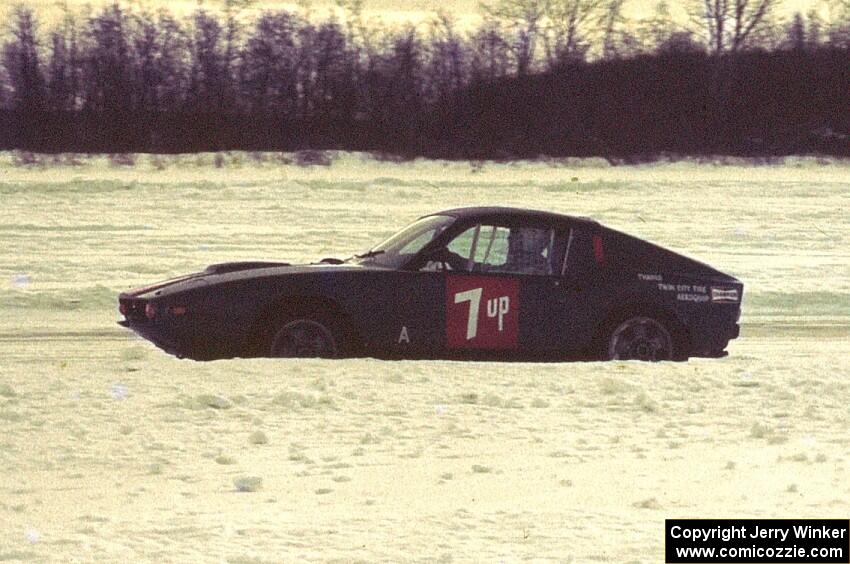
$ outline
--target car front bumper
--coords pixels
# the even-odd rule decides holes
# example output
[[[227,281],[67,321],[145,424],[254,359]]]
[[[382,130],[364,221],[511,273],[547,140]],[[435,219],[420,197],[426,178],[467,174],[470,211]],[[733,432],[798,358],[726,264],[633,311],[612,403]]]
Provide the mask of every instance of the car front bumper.
[[[189,356],[186,349],[175,336],[167,334],[159,327],[152,323],[134,322],[126,319],[117,322],[123,327],[128,328],[143,338],[149,341],[165,352],[179,358],[183,358]]]

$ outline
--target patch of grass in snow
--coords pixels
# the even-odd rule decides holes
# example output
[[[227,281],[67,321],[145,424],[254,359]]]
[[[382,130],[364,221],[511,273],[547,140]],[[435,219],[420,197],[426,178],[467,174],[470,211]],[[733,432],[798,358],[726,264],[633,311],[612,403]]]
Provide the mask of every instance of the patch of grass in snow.
[[[296,444],[291,444],[288,449],[289,454],[288,459],[293,462],[303,463],[309,465],[316,463],[306,455],[304,451],[304,448]]]
[[[750,432],[750,437],[760,439],[765,437],[772,433],[772,429],[768,425],[761,423],[757,422],[752,425]]]
[[[334,384],[332,380],[330,381],[324,378],[320,377],[315,379],[311,382],[310,387],[315,390],[322,392],[327,392],[329,386],[333,386]]]
[[[781,444],[788,441],[787,436],[781,434],[768,425],[760,422],[755,422],[750,429],[750,437],[757,439],[764,439],[770,444]]]
[[[224,410],[222,409],[230,409],[234,404],[224,396],[211,394],[201,394],[194,397],[192,402],[194,407],[198,409],[209,408]]]
[[[249,556],[231,556],[226,558],[225,562],[228,564],[272,564],[279,561],[275,560],[268,560],[257,557]]]
[[[265,433],[261,431],[254,431],[249,437],[249,443],[256,445],[261,445],[268,444],[269,440]]]
[[[114,307],[115,295],[115,290],[98,284],[97,285],[69,290],[30,290],[26,289],[0,290],[0,302],[5,308],[18,309],[53,310],[66,311],[101,309]]]
[[[492,393],[487,393],[482,400],[482,404],[491,407],[506,409],[520,409],[524,406],[514,399],[504,399],[497,395]]]
[[[325,468],[332,469],[345,469],[350,468],[353,466],[351,464],[344,462],[335,462],[337,463],[329,464]]]
[[[629,392],[633,387],[631,384],[615,378],[609,377],[604,377],[599,382],[600,390],[603,395],[619,395]]]
[[[120,356],[121,360],[126,361],[133,361],[142,360],[146,358],[148,353],[147,349],[142,346],[133,346],[125,348],[121,351]]]
[[[292,410],[292,409],[311,408],[334,407],[334,403],[331,397],[325,394],[317,396],[310,394],[306,394],[288,391],[277,394],[273,400],[273,404]]]
[[[22,421],[23,417],[20,413],[13,411],[6,410],[2,410],[0,413],[0,421],[17,422]]]
[[[598,180],[583,182],[577,177],[572,177],[576,180],[571,179],[569,183],[559,183],[543,185],[540,189],[544,192],[555,193],[569,193],[586,192],[609,191],[621,191],[635,188],[634,183],[616,182],[602,180]]]
[[[634,503],[633,506],[634,507],[641,509],[657,510],[661,509],[661,505],[654,496]]]
[[[776,313],[783,317],[810,316],[823,316],[828,317],[836,315],[836,312],[850,312],[850,293],[838,291],[802,291],[788,292],[764,291],[762,292],[752,292],[745,297],[746,306],[750,312],[761,314]]]
[[[371,433],[367,433],[360,438],[360,444],[378,444],[381,440]]]
[[[656,413],[659,408],[658,403],[644,391],[640,391],[634,398],[634,403],[637,408],[646,413]]]
[[[262,487],[262,478],[254,476],[245,476],[234,479],[233,483],[234,487],[237,492],[254,492],[259,491]]]
[[[0,552],[0,561],[22,561],[37,560],[37,554],[33,552],[13,550],[9,552]]]

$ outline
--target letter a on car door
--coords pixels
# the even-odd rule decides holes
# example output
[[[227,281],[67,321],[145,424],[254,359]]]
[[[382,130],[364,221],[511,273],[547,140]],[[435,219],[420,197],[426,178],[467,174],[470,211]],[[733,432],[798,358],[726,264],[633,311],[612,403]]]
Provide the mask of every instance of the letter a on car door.
[[[447,347],[451,349],[511,349],[517,347],[519,308],[519,283],[517,279],[505,277],[450,275],[447,278],[446,314],[447,326]]]

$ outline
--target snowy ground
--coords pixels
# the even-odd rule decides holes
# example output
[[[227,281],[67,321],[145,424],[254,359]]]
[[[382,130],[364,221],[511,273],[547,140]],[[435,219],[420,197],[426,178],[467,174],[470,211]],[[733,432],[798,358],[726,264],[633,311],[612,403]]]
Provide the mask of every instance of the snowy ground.
[[[850,164],[799,159],[768,167],[680,163],[621,168],[594,161],[471,165],[467,163],[377,163],[356,155],[339,155],[331,167],[304,168],[242,154],[190,157],[138,157],[134,167],[112,164],[104,157],[22,166],[12,154],[0,157],[0,560],[166,560],[230,562],[326,561],[487,561],[662,562],[665,517],[845,517],[850,511],[848,407],[850,390]],[[585,215],[709,262],[746,282],[742,337],[731,345],[729,358],[656,365],[629,363],[514,364],[429,362],[242,360],[199,364],[169,357],[115,325],[117,291],[227,260],[258,258],[305,261],[360,252],[419,215],[448,207],[483,203],[517,205]]]

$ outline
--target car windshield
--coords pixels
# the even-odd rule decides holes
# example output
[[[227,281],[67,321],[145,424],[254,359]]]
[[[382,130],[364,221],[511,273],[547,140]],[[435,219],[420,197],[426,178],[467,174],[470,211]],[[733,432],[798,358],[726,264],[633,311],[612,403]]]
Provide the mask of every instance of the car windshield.
[[[403,265],[454,222],[454,217],[439,215],[435,215],[420,219],[392,236],[369,251],[357,257],[363,262],[394,268],[399,268]]]

